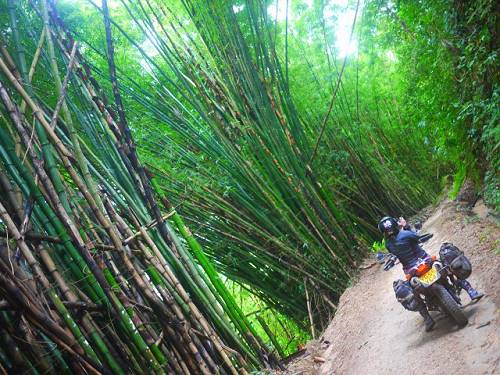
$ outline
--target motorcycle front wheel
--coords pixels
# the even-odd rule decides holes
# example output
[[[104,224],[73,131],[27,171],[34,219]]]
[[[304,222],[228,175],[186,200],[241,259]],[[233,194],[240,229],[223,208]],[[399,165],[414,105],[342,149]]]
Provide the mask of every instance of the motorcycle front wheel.
[[[462,309],[457,303],[453,297],[443,285],[435,283],[432,287],[435,295],[440,306],[446,314],[450,316],[460,327],[467,325],[468,319],[464,313]]]

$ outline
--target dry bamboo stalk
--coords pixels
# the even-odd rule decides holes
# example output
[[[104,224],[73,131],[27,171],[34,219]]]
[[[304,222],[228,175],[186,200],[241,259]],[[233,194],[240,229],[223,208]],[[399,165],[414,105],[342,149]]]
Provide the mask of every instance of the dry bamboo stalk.
[[[31,83],[37,65],[39,60],[46,35],[46,31],[44,27],[41,32],[40,36],[34,56],[29,70],[28,77],[28,78]],[[22,108],[23,104],[21,104],[21,112],[25,113],[24,112]]]
[[[304,278],[304,286],[306,298],[307,307],[310,324],[311,332],[312,339],[315,340],[315,336],[314,323],[311,309],[311,305],[307,288],[307,280],[308,279]]]
[[[59,112],[62,107],[65,100],[66,93],[67,87],[69,80],[70,75],[72,72],[74,66],[77,47],[77,43],[74,43],[73,49],[72,49],[67,69],[67,73],[63,81],[59,96],[57,100],[55,108],[51,119],[50,126],[53,127],[55,126],[59,113]]]
[[[141,235],[141,231],[138,231],[132,234],[123,241],[123,244],[126,245],[136,238]],[[158,223],[157,219],[152,221],[152,222],[145,226],[141,226],[141,229],[148,230],[155,227]],[[163,216],[162,219],[164,221],[168,220],[171,217],[177,212],[173,211]]]
[[[8,51],[4,45],[0,46],[2,54],[3,55],[5,59],[7,64],[18,81],[22,83],[22,78],[19,71],[16,66],[14,61]],[[20,155],[21,151],[21,142],[18,135],[14,134],[16,146],[15,144],[16,155]],[[24,113],[25,107],[25,103],[23,100],[22,103],[24,105],[23,109],[23,113]],[[21,195],[20,192],[19,195]]]
[[[38,242],[45,242],[57,244],[63,244],[63,240],[59,238],[51,236],[48,236],[28,231],[23,236],[27,241]],[[115,251],[119,250],[113,246],[100,243],[92,243],[90,247],[97,248],[95,249],[106,251]],[[4,238],[7,236],[6,231],[0,230],[0,238]]]
[[[120,254],[122,261],[138,287],[144,294],[150,303],[154,306],[155,310],[167,319],[167,321],[171,321],[173,317],[172,313],[165,308],[163,303],[157,299],[148,286],[141,277],[128,257],[123,251],[118,254]],[[181,329],[179,332],[184,341],[184,343],[189,349],[192,355],[198,361],[198,370],[205,374],[210,374],[206,363],[201,360],[201,354],[189,335],[187,335],[187,330]],[[123,221],[118,219],[118,215],[111,205],[109,200],[105,200],[104,203],[110,216],[114,218],[116,222],[121,223],[124,230],[128,228]],[[175,309],[173,296],[168,299],[172,302],[167,304],[170,308]],[[182,320],[183,317],[180,309],[175,310]],[[145,230],[142,226],[140,233],[145,232]],[[166,324],[165,328],[170,329],[170,327]]]
[[[103,312],[104,306],[97,305],[93,304],[88,305],[88,304],[82,302],[76,301],[75,302],[63,301],[63,303],[66,307],[71,310],[75,310],[79,311],[80,310],[98,312]],[[20,308],[17,306],[12,306],[8,301],[2,300],[4,301],[0,301],[0,311],[18,310]],[[55,308],[54,304],[50,303],[49,302],[48,306],[51,310]]]
[[[10,280],[6,277],[5,268],[0,273],[0,290],[2,289],[6,292],[4,295],[11,305],[17,305],[24,312],[24,316],[33,324],[37,326],[53,341],[59,345],[73,356],[77,357],[86,368],[93,373],[100,374],[103,372],[96,369],[99,368],[89,359],[84,356],[83,351],[76,341],[62,328],[44,314],[33,300],[28,298],[23,290],[23,287],[14,280]],[[5,267],[0,261],[0,270]]]
[[[146,231],[142,229],[142,236],[146,241],[148,245],[153,251],[162,266],[163,270],[162,274],[167,275],[166,279],[170,281],[172,285],[178,292],[181,297],[189,307],[193,316],[201,325],[214,345],[226,364],[234,375],[238,374],[238,371],[235,369],[225,351],[219,338],[215,333],[208,322],[195,305],[182,285],[173,273],[163,257],[159,249]],[[242,367],[240,370],[241,373],[246,373],[246,370]],[[242,366],[246,366],[244,362],[242,362]],[[141,230],[140,226],[138,230]]]
[[[21,81],[21,77],[19,72],[14,61],[8,51],[5,45],[2,44],[0,47],[0,50],[5,59],[7,64],[16,78],[16,80]]]

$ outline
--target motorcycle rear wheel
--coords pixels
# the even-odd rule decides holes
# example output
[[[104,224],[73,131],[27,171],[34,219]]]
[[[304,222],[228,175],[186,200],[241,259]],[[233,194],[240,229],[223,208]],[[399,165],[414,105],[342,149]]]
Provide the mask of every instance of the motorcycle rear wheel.
[[[450,316],[460,327],[466,326],[468,322],[468,319],[461,308],[457,303],[453,297],[443,285],[437,284],[433,284],[433,290],[435,295],[440,306],[446,314]]]

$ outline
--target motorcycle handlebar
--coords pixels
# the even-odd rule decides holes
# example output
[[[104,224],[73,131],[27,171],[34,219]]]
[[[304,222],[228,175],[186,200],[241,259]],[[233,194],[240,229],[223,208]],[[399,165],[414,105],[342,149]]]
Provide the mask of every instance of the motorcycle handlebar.
[[[393,255],[390,255],[384,266],[384,271],[388,271],[390,269],[394,266],[397,259],[397,257]]]

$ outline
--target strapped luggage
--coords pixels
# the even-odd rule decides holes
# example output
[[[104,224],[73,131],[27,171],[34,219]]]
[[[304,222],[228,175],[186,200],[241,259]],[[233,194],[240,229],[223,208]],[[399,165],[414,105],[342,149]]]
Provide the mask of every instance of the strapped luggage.
[[[393,287],[397,300],[402,304],[404,308],[410,311],[419,311],[422,306],[420,299],[414,294],[413,290],[408,281],[398,280],[393,282]]]
[[[439,253],[440,259],[444,266],[449,266],[452,273],[459,279],[463,280],[469,277],[472,271],[472,266],[469,260],[460,249],[451,243],[444,242],[441,246]]]

